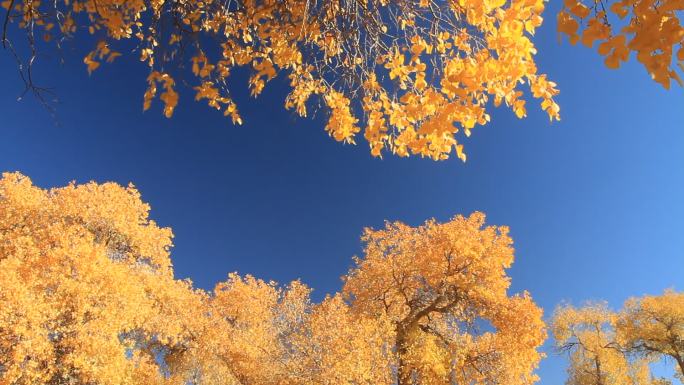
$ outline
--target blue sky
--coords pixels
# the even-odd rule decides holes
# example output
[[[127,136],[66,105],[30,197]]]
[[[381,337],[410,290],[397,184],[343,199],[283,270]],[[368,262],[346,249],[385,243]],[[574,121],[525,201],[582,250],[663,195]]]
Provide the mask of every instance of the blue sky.
[[[282,109],[286,82],[274,81],[257,101],[248,97],[243,77],[232,81],[245,124],[236,128],[219,113],[193,101],[186,89],[172,120],[163,117],[158,105],[144,114],[141,109],[146,67],[134,59],[119,58],[115,65],[106,65],[89,77],[81,60],[86,51],[73,44],[65,49],[63,66],[55,56],[41,58],[37,68],[38,83],[54,87],[60,100],[54,120],[33,98],[15,102],[22,88],[9,54],[0,56],[4,84],[0,89],[0,171],[22,171],[43,187],[61,186],[71,180],[133,182],[152,206],[152,217],[175,232],[174,264],[177,276],[192,279],[199,287],[210,288],[233,270],[283,282],[300,278],[315,289],[316,299],[341,287],[339,278],[351,265],[351,256],[360,252],[359,236],[365,226],[380,227],[387,218],[416,225],[431,217],[445,221],[457,213],[486,212],[489,223],[510,225],[516,248],[516,261],[511,273],[514,291],[528,290],[549,316],[558,302],[606,299],[614,308],[630,296],[661,292],[668,287],[684,290],[684,91],[678,86],[668,92],[652,81],[638,64],[630,62],[617,71],[606,69],[594,51],[557,42],[554,14],[559,4],[553,3],[546,12],[546,23],[536,35],[539,68],[559,84],[562,122],[550,124],[544,113],[529,105],[528,118],[520,121],[507,109],[496,110],[490,125],[477,128],[465,143],[469,162],[451,161],[439,163],[420,159],[372,158],[363,139],[356,146],[342,145],[326,136],[323,118],[301,119]],[[559,385],[564,382],[563,360],[550,353],[539,371],[543,385]]]

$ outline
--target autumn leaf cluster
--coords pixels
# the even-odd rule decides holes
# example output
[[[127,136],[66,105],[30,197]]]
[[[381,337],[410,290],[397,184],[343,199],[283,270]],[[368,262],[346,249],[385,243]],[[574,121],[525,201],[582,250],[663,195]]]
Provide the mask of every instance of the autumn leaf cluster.
[[[180,100],[179,84],[185,84],[194,98],[221,112],[235,124],[242,124],[242,117],[231,91],[236,88],[231,76],[239,67],[249,71],[248,86],[252,96],[257,97],[273,79],[283,77],[290,87],[283,106],[303,118],[319,111],[326,117],[325,131],[338,142],[355,143],[361,134],[367,142],[374,157],[389,153],[404,157],[414,155],[441,161],[454,155],[465,162],[464,142],[474,128],[489,123],[492,109],[504,104],[520,119],[527,115],[529,100],[536,100],[552,121],[560,119],[556,84],[539,71],[535,59],[537,52],[532,37],[543,22],[544,0],[462,0],[445,2],[434,0],[176,0],[3,0],[0,5],[6,10],[1,43],[13,53],[28,91],[40,96],[44,90],[33,83],[32,68],[45,41],[61,48],[69,39],[90,33],[97,41],[83,60],[89,73],[129,52],[149,67],[142,106],[147,111],[157,99],[162,102],[164,116],[171,117]],[[608,68],[617,68],[634,55],[654,80],[669,89],[673,79],[681,85],[684,68],[684,28],[681,21],[684,4],[681,0],[565,0],[557,18],[557,31],[568,36],[572,44],[596,45]],[[14,32],[25,33],[30,50],[29,58],[22,58],[15,46]]]
[[[224,1],[212,0],[60,0],[53,2],[34,0],[4,0],[1,5],[7,10],[2,44],[14,47],[8,33],[8,25],[27,32],[33,50],[41,37],[60,46],[69,38],[86,33],[94,35],[99,42],[83,60],[89,72],[117,58],[126,41],[134,42],[134,53],[150,67],[143,107],[147,109],[157,97],[162,101],[165,115],[170,118],[179,101],[178,78],[191,86],[195,100],[205,102],[240,124],[242,119],[231,93],[231,75],[239,66],[250,69],[249,89],[255,97],[277,76],[285,77],[292,88],[283,105],[301,116],[307,116],[312,108],[323,110],[328,117],[325,129],[336,141],[351,143],[362,133],[375,157],[386,151],[402,156],[417,155],[438,160],[446,159],[453,153],[465,161],[461,135],[468,136],[474,128],[489,123],[491,105],[505,104],[521,119],[527,112],[525,93],[538,101],[551,119],[559,119],[559,107],[553,99],[558,93],[555,83],[539,72],[534,57],[537,52],[531,37],[543,22],[544,0],[466,0],[447,2],[428,0],[313,1],[309,0]]]
[[[645,68],[653,80],[668,89],[674,79],[680,86],[684,84],[680,75],[684,73],[684,27],[681,20],[684,4],[681,0],[625,0],[605,2],[601,1],[564,0],[564,8],[558,15],[558,30],[569,37],[571,43],[576,44],[579,40],[584,45],[591,48],[598,42],[598,53],[605,57],[605,65],[610,68],[617,68],[634,53],[637,59]]]

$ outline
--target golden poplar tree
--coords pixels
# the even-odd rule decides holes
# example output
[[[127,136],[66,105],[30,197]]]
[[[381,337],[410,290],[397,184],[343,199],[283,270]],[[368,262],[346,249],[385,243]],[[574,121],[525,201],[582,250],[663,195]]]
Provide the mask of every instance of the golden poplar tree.
[[[567,370],[568,374],[567,385],[646,385],[655,384],[651,378],[648,362],[642,359],[629,359],[616,342],[615,329],[616,315],[608,309],[604,303],[590,304],[578,309],[571,306],[560,307],[555,312],[551,326],[557,349],[569,355],[570,363]]]
[[[140,201],[138,192],[131,186],[125,188],[110,183],[99,185],[91,183],[46,190],[33,186],[28,178],[19,174],[4,174],[0,182],[0,385],[67,384],[170,384],[164,374],[170,369],[165,359],[192,347],[192,332],[201,318],[202,294],[192,289],[189,282],[174,280],[170,264],[171,230],[161,228],[148,218],[149,207]],[[184,384],[186,379],[179,379],[175,384]]]
[[[646,358],[657,359],[671,359],[675,362],[677,377],[684,383],[684,293],[679,293],[672,290],[668,290],[660,296],[646,296],[629,299],[621,312],[616,325],[618,340],[625,349]]]
[[[310,290],[298,281],[293,282],[285,288],[281,288],[274,282],[265,282],[250,276],[242,277],[232,272],[225,282],[219,283],[214,290],[210,303],[212,316],[218,318],[219,322],[216,326],[219,336],[207,341],[207,345],[215,345],[223,362],[233,372],[237,384],[286,384],[303,383],[294,379],[302,376],[300,344],[307,342],[295,339],[295,334],[301,331],[304,321],[312,306],[309,298]]]
[[[349,385],[356,384],[375,385],[392,384],[390,363],[391,353],[386,346],[388,333],[383,320],[356,316],[340,295],[329,296],[319,304],[312,303],[309,297],[310,289],[297,281],[283,288],[272,282],[266,282],[250,276],[241,277],[233,272],[226,281],[217,285],[210,300],[212,327],[206,330],[207,335],[202,337],[202,348],[198,350],[202,360],[223,371],[222,381],[210,383],[296,385],[323,384]]]
[[[511,238],[506,227],[484,226],[485,216],[479,212],[467,217],[457,216],[445,224],[431,220],[416,228],[397,222],[388,224],[381,230],[367,229],[363,237],[366,244],[365,257],[356,259],[356,266],[345,279],[344,292],[351,302],[352,310],[363,316],[383,320],[391,326],[388,344],[394,353],[395,383],[402,385],[415,384],[531,384],[537,379],[533,372],[542,356],[538,349],[546,336],[541,309],[534,304],[527,293],[512,296],[507,293],[511,281],[506,272],[514,258]]]
[[[303,385],[317,384],[370,385],[390,385],[394,383],[393,368],[393,354],[388,341],[391,330],[385,319],[366,316],[353,311],[340,294],[326,298],[322,303],[316,305],[296,334],[294,340],[299,348],[297,355],[301,380],[295,383]]]
[[[681,381],[684,377],[684,294],[670,290],[659,296],[647,296],[630,298],[619,312],[611,312],[604,304],[589,304],[581,308],[564,306],[557,309],[552,322],[552,328],[557,347],[560,351],[568,353],[570,358],[568,385],[670,384],[668,379],[651,377],[649,363],[670,359],[674,361],[676,377]]]

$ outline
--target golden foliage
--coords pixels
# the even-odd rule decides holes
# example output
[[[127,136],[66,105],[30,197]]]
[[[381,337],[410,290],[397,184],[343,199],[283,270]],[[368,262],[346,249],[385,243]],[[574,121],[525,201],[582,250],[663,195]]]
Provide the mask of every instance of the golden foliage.
[[[605,57],[605,65],[610,68],[618,68],[622,62],[627,61],[632,53],[636,53],[636,58],[645,68],[653,79],[664,87],[669,89],[672,79],[683,85],[680,73],[684,72],[684,28],[680,18],[684,9],[684,2],[677,0],[615,0],[608,2],[598,1],[564,0],[564,8],[558,15],[558,31],[569,36],[572,45],[580,41],[586,46],[591,48],[598,41],[598,53]]]
[[[381,156],[384,149],[400,156],[418,155],[438,160],[447,159],[453,152],[465,162],[466,157],[457,134],[469,136],[472,128],[489,122],[490,101],[497,106],[504,102],[519,118],[526,116],[523,83],[552,120],[559,119],[559,107],[552,98],[559,93],[555,84],[538,72],[534,57],[536,50],[530,38],[543,21],[544,0],[463,0],[448,2],[429,0],[345,0],[337,2],[300,0],[233,1],[203,0],[61,0],[50,2],[35,0],[11,0],[1,3],[8,11],[7,20],[34,35],[42,32],[48,40],[59,42],[86,29],[100,40],[96,48],[83,59],[89,72],[96,70],[103,61],[112,62],[120,53],[112,48],[123,40],[134,40],[139,58],[151,68],[143,108],[148,109],[157,93],[157,84],[162,83],[165,91],[160,95],[166,117],[171,117],[179,99],[173,79],[178,76],[194,78],[195,100],[206,100],[209,106],[221,110],[237,124],[243,122],[230,93],[230,75],[237,66],[250,69],[249,87],[253,96],[259,96],[266,84],[279,75],[289,78],[291,89],[284,106],[305,117],[315,95],[330,115],[325,130],[337,141],[354,143],[356,134],[362,131],[374,156]],[[187,65],[192,68],[191,75],[182,69]],[[10,40],[3,33],[3,45]]]
[[[133,186],[125,188],[112,183],[75,185],[46,190],[34,186],[28,178],[17,173],[5,173],[0,181],[0,385],[68,384],[144,385],[229,384],[311,385],[374,385],[407,384],[409,376],[424,384],[529,384],[537,380],[533,372],[541,356],[537,349],[546,337],[540,311],[527,294],[508,296],[509,279],[504,271],[514,260],[507,228],[485,227],[482,213],[440,224],[430,221],[416,229],[396,222],[379,231],[366,230],[367,254],[345,280],[344,294],[335,294],[316,304],[310,301],[310,289],[296,280],[286,287],[233,273],[210,292],[194,289],[189,281],[174,279],[169,256],[172,233],[149,220],[149,209]]]

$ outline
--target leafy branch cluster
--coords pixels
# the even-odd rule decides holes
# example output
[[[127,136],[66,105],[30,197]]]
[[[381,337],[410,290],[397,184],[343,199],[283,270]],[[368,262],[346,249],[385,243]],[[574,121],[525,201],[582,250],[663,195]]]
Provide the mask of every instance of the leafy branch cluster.
[[[680,86],[684,85],[680,73],[684,73],[684,26],[681,19],[684,8],[684,2],[677,0],[630,0],[610,1],[596,0],[590,1],[564,0],[564,8],[558,15],[558,31],[569,36],[572,45],[580,41],[586,46],[591,48],[598,41],[598,53],[605,57],[605,65],[610,68],[616,68],[629,59],[630,54],[635,53],[637,59],[645,68],[654,81],[669,89],[672,80],[676,81]]]
[[[312,103],[322,105],[329,115],[325,129],[337,141],[352,143],[362,130],[374,156],[381,156],[384,149],[401,156],[414,154],[440,160],[455,152],[464,161],[466,156],[456,134],[470,135],[472,129],[489,121],[489,102],[508,105],[520,118],[526,115],[523,83],[552,119],[559,119],[559,108],[552,98],[558,93],[554,83],[538,72],[534,57],[536,50],[530,38],[542,23],[543,0],[471,0],[467,1],[397,0],[61,0],[50,2],[35,0],[6,0],[2,4],[6,11],[2,42],[12,48],[7,32],[8,25],[15,25],[28,34],[31,53],[26,69],[28,89],[34,89],[30,68],[36,56],[36,35],[61,44],[65,38],[88,32],[96,36],[100,43],[83,59],[89,71],[95,70],[104,62],[111,62],[120,54],[115,48],[121,40],[135,40],[138,55],[150,68],[144,102],[145,110],[158,95],[164,104],[164,114],[170,118],[178,102],[177,77],[185,79],[182,68],[191,66],[193,80],[188,82],[195,92],[195,99],[205,101],[240,125],[242,119],[230,92],[230,75],[237,66],[251,69],[249,87],[253,96],[259,95],[267,83],[280,74],[288,78],[291,89],[284,106],[305,117]]]

